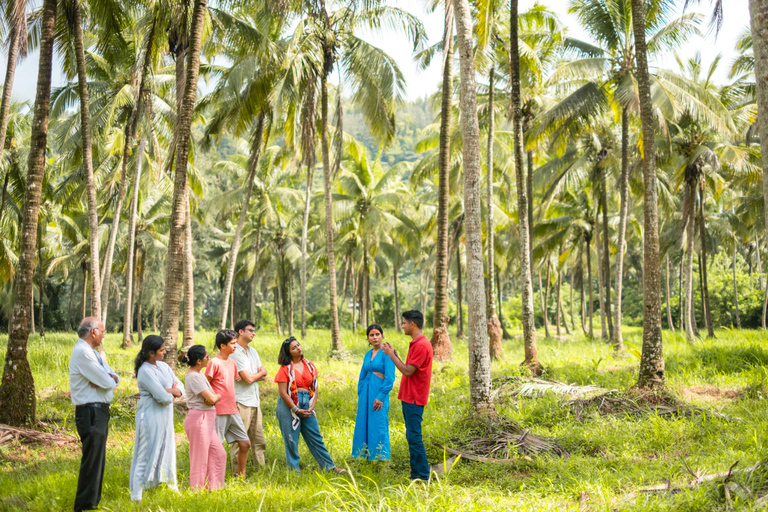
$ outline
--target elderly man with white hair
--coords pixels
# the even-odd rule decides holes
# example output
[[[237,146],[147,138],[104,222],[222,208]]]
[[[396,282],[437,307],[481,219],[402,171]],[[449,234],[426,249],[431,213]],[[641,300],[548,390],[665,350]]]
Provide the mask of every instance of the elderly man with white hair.
[[[113,396],[113,391],[119,383],[119,377],[96,352],[104,337],[104,325],[97,317],[85,317],[77,330],[79,339],[72,352],[69,369],[71,399],[75,407],[75,418],[77,430],[82,444],[82,456],[74,507],[75,512],[96,509],[100,503],[106,455],[106,445],[110,415],[109,409]]]

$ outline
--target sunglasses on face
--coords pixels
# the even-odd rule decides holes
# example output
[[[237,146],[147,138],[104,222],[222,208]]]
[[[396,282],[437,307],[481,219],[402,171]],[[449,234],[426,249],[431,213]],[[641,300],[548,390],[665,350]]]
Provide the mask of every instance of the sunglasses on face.
[[[293,341],[297,341],[295,337],[292,336],[285,340],[284,340],[283,344],[289,344],[293,342]]]

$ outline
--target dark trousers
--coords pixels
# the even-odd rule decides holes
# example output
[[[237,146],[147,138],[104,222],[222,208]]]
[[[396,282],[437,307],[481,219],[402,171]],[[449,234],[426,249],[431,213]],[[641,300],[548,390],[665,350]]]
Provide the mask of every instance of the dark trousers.
[[[409,446],[411,471],[410,478],[415,479],[428,480],[430,475],[430,469],[425,448],[423,443],[421,425],[423,417],[424,406],[402,402],[402,407],[406,430],[406,437]]]
[[[75,413],[75,420],[77,429],[82,445],[82,457],[80,466],[77,490],[74,506],[74,511],[90,510],[98,507],[101,497],[106,455],[106,445],[110,415],[108,404],[88,404],[76,406]]]

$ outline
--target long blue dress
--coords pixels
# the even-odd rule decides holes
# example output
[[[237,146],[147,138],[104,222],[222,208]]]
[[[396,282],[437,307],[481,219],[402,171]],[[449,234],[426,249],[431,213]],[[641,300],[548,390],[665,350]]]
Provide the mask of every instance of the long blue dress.
[[[380,349],[371,362],[372,349],[366,353],[361,370],[358,385],[358,406],[353,440],[352,453],[353,458],[366,458],[370,460],[390,460],[389,416],[389,394],[392,389],[395,379],[395,366],[391,359]],[[382,408],[376,412],[373,408],[375,398],[383,403]],[[383,380],[372,372],[377,372],[385,376]]]

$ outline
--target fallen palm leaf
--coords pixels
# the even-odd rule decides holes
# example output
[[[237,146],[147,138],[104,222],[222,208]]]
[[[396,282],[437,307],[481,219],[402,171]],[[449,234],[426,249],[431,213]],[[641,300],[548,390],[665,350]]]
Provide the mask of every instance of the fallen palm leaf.
[[[493,384],[498,386],[492,393],[494,399],[502,394],[511,396],[534,397],[539,397],[551,392],[557,395],[564,395],[574,397],[586,397],[594,394],[605,393],[606,389],[593,385],[579,386],[579,385],[541,379],[505,376],[493,380]]]
[[[706,415],[730,421],[742,421],[742,418],[730,417],[717,412],[680,402],[673,402],[666,405],[662,404],[643,406],[614,390],[594,397],[583,399],[575,399],[568,402],[576,421],[581,421],[585,411],[592,409],[596,411],[598,415],[622,415],[639,416],[649,414],[656,414],[660,416],[686,417],[690,418],[699,415]]]
[[[12,427],[4,424],[0,424],[0,446],[8,443],[15,439],[22,443],[33,444],[39,444],[54,445],[61,447],[68,445],[78,445],[78,439],[74,436],[60,432],[56,433],[48,433],[30,429]]]

